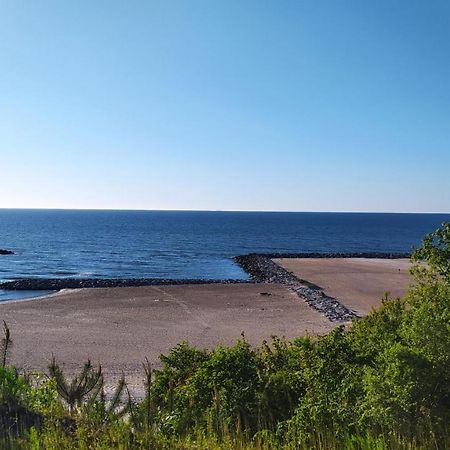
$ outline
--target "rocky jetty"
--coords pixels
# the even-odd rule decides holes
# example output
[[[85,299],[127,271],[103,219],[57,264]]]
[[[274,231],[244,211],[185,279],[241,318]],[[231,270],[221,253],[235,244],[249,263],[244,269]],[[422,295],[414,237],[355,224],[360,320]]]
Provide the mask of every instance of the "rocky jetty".
[[[172,285],[201,284],[211,284],[218,283],[222,284],[249,283],[249,281],[228,279],[220,280],[186,279],[179,280],[175,279],[138,278],[126,279],[93,279],[65,278],[56,278],[52,279],[46,278],[24,278],[0,283],[0,289],[9,290],[56,290],[67,289],[90,288],[125,287],[151,286]]]
[[[14,253],[13,251],[4,249],[0,249],[0,255],[13,255]]]
[[[287,286],[312,307],[326,316],[330,321],[337,322],[346,322],[351,320],[356,317],[356,314],[334,298],[327,295],[317,286],[302,280],[298,279],[295,275],[278,265],[271,259],[272,255],[249,254],[233,258],[251,277],[255,282],[272,283],[280,283]]]
[[[259,254],[260,256],[264,256],[271,259],[278,258],[324,258],[328,259],[333,258],[360,258],[383,259],[389,259],[410,258],[412,254],[408,253],[392,252],[393,253],[385,252],[327,252],[323,253],[313,252],[304,252],[300,253],[269,253]]]

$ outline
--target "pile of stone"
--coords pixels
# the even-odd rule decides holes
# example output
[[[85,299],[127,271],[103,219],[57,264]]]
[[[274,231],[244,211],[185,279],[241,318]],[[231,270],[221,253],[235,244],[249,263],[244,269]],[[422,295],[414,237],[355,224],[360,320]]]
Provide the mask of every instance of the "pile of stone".
[[[251,277],[255,282],[272,283],[280,283],[286,285],[309,305],[327,317],[330,321],[337,322],[344,322],[351,321],[357,315],[334,298],[325,294],[319,287],[298,278],[292,273],[278,265],[271,259],[272,255],[249,254],[236,257],[234,259]]]
[[[315,252],[289,253],[279,253],[265,253],[261,255],[272,259],[279,258],[324,258],[328,259],[333,258],[353,258],[388,259],[411,258],[411,253],[387,252],[334,252],[336,253],[328,252],[321,253]]]
[[[54,290],[67,289],[90,288],[127,287],[150,286],[178,285],[195,284],[222,284],[249,283],[249,281],[228,279],[220,280],[186,279],[167,279],[147,278],[125,279],[93,279],[65,278],[56,278],[52,279],[44,278],[24,278],[0,283],[0,289],[9,290]]]

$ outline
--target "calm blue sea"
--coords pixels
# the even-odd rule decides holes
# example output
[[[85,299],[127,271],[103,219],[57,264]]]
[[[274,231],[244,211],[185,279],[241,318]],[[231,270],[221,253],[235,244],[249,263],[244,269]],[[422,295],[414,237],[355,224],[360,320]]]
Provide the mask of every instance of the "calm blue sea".
[[[230,258],[235,255],[253,252],[407,252],[420,243],[423,236],[436,228],[444,221],[450,221],[450,214],[299,213],[245,212],[117,211],[23,210],[0,210],[0,248],[12,249],[16,254],[12,256],[0,256],[0,279],[7,280],[24,277],[98,277],[115,278],[132,277],[195,278],[218,279],[226,278],[245,279],[246,275]]]

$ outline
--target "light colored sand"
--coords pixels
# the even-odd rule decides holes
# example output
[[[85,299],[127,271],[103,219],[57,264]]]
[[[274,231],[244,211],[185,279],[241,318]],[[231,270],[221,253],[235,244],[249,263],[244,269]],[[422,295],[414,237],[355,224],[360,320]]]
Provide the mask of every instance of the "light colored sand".
[[[123,371],[132,385],[140,385],[142,377],[142,363],[147,356],[152,363],[157,363],[159,355],[184,340],[203,348],[210,348],[220,343],[229,344],[235,342],[243,330],[250,343],[257,345],[274,335],[290,338],[307,333],[325,333],[333,327],[331,323],[282,285],[249,285],[243,284],[223,285],[204,285],[66,290],[48,298],[0,304],[0,318],[6,321],[10,328],[13,341],[10,362],[24,369],[45,369],[53,353],[71,374],[88,358],[103,365],[106,379],[115,380]],[[259,295],[265,291],[272,295]]]
[[[294,258],[286,258],[284,259],[274,259],[275,262],[296,275],[298,278],[306,280],[320,286],[326,294],[336,298],[359,315],[367,314],[374,307],[378,307],[385,292],[389,292],[392,297],[402,296],[412,280],[409,274],[410,263],[408,259],[337,258]]]

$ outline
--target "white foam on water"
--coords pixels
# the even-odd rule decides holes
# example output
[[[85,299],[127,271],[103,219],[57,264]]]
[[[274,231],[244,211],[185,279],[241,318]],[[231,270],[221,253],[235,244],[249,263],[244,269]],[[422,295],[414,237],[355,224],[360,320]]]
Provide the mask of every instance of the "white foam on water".
[[[44,290],[23,291],[19,290],[15,291],[16,290],[0,290],[0,302],[15,300],[23,300],[43,297],[53,293],[56,291]]]

